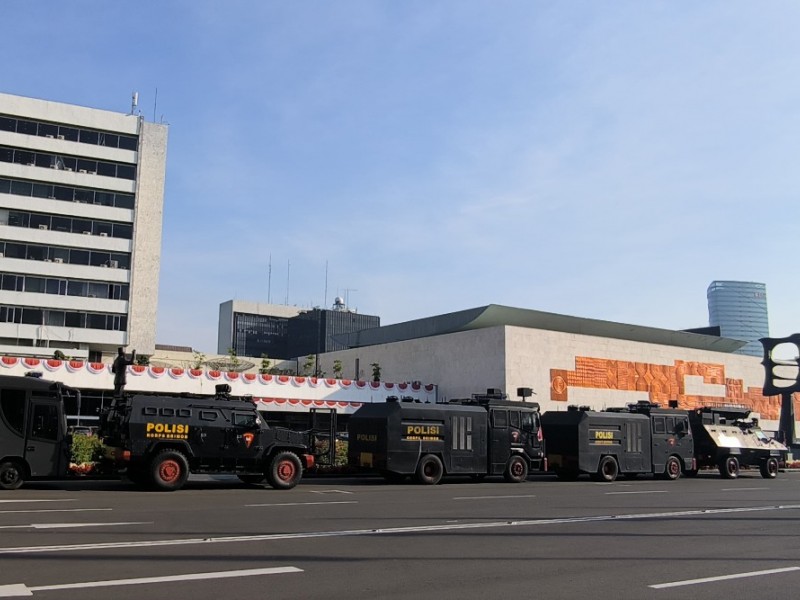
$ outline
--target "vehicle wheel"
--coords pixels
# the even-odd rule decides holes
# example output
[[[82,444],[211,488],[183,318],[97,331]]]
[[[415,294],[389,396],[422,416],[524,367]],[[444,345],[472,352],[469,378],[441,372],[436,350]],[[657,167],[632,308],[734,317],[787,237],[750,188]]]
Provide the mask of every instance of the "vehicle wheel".
[[[405,474],[398,473],[390,471],[382,471],[381,474],[386,481],[391,484],[400,484],[404,482],[406,478]]]
[[[734,456],[726,456],[719,464],[718,468],[722,477],[726,479],[734,479],[738,477],[739,471],[739,460]]]
[[[676,480],[680,478],[682,470],[681,460],[675,456],[671,456],[667,459],[664,471],[661,478],[669,480]]]
[[[444,471],[443,465],[440,459],[435,455],[425,455],[420,460],[415,474],[415,478],[418,483],[429,485],[435,485],[439,483],[443,477]]]
[[[237,476],[243,483],[253,485],[259,484],[263,482],[265,478],[265,475],[251,475],[241,474]]]
[[[22,485],[24,481],[22,468],[15,461],[5,461],[0,464],[0,489],[9,490],[17,489]]]
[[[525,459],[517,454],[509,458],[504,473],[504,478],[507,482],[514,483],[519,483],[525,481],[528,475],[528,465]]]
[[[613,456],[604,456],[600,461],[597,472],[591,476],[596,481],[607,482],[611,482],[615,481],[618,475],[618,464],[616,460]]]
[[[760,464],[760,472],[762,477],[766,479],[772,479],[776,478],[778,473],[779,467],[778,460],[775,458],[769,458]]]
[[[283,451],[275,455],[266,473],[266,478],[270,486],[276,489],[290,489],[296,486],[302,477],[302,465],[300,459],[295,453],[288,451]]]
[[[180,489],[185,483],[188,478],[189,472],[189,467],[187,459],[181,452],[174,450],[164,450],[155,456],[150,465],[149,472],[150,481],[155,489],[163,491],[174,491]]]
[[[576,470],[566,469],[557,469],[556,474],[558,479],[564,481],[576,481],[579,477],[580,473]]]

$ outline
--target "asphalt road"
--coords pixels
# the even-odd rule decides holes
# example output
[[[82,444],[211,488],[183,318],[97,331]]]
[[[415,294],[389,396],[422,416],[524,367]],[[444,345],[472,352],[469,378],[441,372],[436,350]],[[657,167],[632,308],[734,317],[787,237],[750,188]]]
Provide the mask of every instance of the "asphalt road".
[[[390,598],[394,599],[541,598],[643,599],[696,598],[710,599],[795,597],[800,584],[800,473],[783,473],[770,482],[749,471],[733,482],[713,475],[668,482],[646,478],[605,484],[583,481],[564,483],[543,476],[518,485],[494,481],[451,480],[434,487],[384,484],[380,479],[309,478],[292,491],[281,491],[241,484],[234,480],[192,479],[184,490],[172,493],[142,492],[127,484],[112,482],[62,482],[31,484],[17,491],[0,493],[0,597],[108,599],[217,599],[254,598],[289,599]]]

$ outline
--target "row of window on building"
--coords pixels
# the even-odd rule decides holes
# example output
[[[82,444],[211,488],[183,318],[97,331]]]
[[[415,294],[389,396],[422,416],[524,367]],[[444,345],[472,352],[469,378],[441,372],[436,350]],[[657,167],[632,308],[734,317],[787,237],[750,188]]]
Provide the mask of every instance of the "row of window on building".
[[[0,290],[70,296],[93,298],[99,298],[128,301],[129,297],[129,285],[104,282],[96,282],[80,280],[9,273],[2,273],[0,277]]]
[[[127,239],[132,239],[132,225],[128,223],[118,223],[71,217],[0,209],[0,225],[64,232],[73,233],[98,235],[104,237]]]
[[[22,119],[5,115],[0,115],[0,131],[4,131],[89,144],[135,151],[138,147],[138,137],[108,132],[93,129],[76,127],[26,119]]]
[[[108,206],[133,210],[135,203],[135,198],[133,194],[116,193],[114,192],[33,182],[24,180],[0,178],[0,193],[12,194],[21,196],[42,198]]]
[[[90,250],[53,246],[0,241],[0,257],[14,258],[44,261],[58,263],[130,269],[130,254],[95,250]]]
[[[127,327],[127,315],[75,311],[71,311],[4,305],[0,305],[0,323],[10,323],[62,327],[81,328],[114,331],[125,331]]]
[[[130,180],[134,180],[136,175],[136,165],[74,157],[43,152],[35,152],[28,150],[2,146],[0,150],[0,162],[13,163],[30,166],[85,173]]]

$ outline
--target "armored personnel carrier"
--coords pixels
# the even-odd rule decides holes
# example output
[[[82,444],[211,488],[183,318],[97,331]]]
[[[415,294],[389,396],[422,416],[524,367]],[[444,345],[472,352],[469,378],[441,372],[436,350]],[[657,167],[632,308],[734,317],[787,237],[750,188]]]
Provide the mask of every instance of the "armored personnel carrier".
[[[685,472],[688,476],[697,475],[697,467],[717,467],[722,477],[730,479],[738,478],[740,467],[758,467],[762,476],[769,479],[777,477],[780,461],[785,458],[787,447],[766,435],[760,428],[756,419],[750,417],[751,411],[745,407],[729,406],[712,407],[708,406],[688,412],[695,445],[696,468]]]

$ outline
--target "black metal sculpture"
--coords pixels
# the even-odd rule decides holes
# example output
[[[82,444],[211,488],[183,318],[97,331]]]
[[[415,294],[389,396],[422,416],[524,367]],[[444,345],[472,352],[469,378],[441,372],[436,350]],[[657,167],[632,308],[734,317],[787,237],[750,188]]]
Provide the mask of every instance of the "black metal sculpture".
[[[793,393],[800,391],[800,334],[794,334],[784,338],[774,338],[766,337],[760,339],[764,350],[764,358],[762,362],[765,368],[765,380],[762,393],[766,396],[782,395],[779,425],[779,430],[783,438],[783,443],[791,447],[795,446],[795,418],[793,400]],[[794,345],[798,355],[793,359],[778,359],[773,356],[775,348],[782,345]]]

